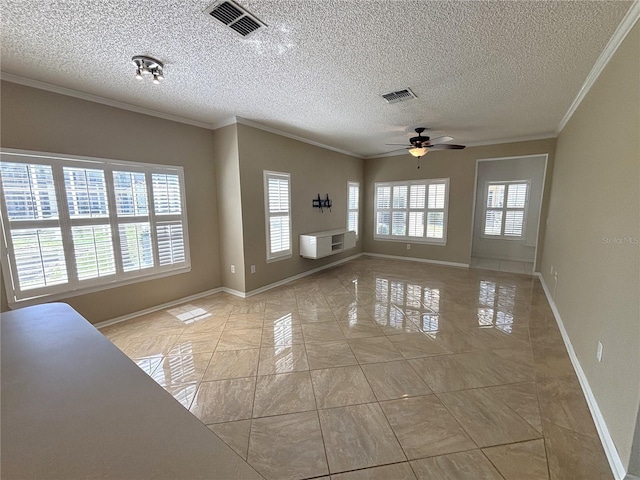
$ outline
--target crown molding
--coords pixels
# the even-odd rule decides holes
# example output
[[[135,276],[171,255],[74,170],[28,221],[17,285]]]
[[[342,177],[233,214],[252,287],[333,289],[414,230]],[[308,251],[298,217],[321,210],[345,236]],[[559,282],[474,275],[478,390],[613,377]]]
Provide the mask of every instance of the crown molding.
[[[556,138],[556,133],[545,133],[536,135],[529,136],[515,137],[507,139],[490,140],[486,141],[472,142],[467,142],[465,147],[476,147],[483,146],[504,144],[528,141],[532,141]],[[375,155],[365,156],[361,158],[368,159],[408,155],[408,151],[404,153],[395,151]]]
[[[574,113],[610,60],[616,51],[640,17],[640,0],[635,0],[602,52],[598,58],[577,95],[562,119],[556,130],[556,134],[559,134],[564,128]]]
[[[208,123],[198,121],[175,115],[166,113],[143,107],[138,106],[124,102],[118,101],[68,88],[13,74],[6,72],[0,72],[0,79],[5,81],[22,85],[72,97],[138,113],[143,114],[207,129],[212,129],[212,125]]]
[[[556,138],[557,136],[555,132],[548,132],[539,134],[526,136],[514,137],[504,139],[490,140],[486,141],[470,142],[465,145],[468,147],[475,147],[493,145],[513,143],[520,142],[542,140]]]
[[[212,125],[211,127],[214,131],[215,130],[237,123],[236,117],[232,116]]]
[[[357,158],[367,158],[350,151],[344,150],[311,140],[271,127],[266,126],[252,120],[241,117],[236,117],[236,123],[248,126],[272,133],[305,143],[318,147]]]

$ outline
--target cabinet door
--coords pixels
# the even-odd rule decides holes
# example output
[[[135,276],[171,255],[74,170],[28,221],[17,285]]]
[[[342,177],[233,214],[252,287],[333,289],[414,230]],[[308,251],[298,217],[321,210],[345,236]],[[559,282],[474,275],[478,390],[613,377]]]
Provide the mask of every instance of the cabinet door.
[[[350,249],[355,247],[356,245],[356,235],[354,231],[349,231],[344,233],[344,249]]]
[[[318,239],[314,236],[304,235],[300,235],[300,255],[304,257],[311,258],[316,258],[317,252],[316,244]]]
[[[317,249],[316,258],[320,258],[332,254],[332,245],[331,241],[332,237],[330,236],[326,236],[322,237],[317,237]]]

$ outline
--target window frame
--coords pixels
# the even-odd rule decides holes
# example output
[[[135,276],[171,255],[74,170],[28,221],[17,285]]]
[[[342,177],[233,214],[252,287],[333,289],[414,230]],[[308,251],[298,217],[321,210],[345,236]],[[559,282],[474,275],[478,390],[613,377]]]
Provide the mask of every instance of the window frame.
[[[438,178],[436,179],[428,179],[378,182],[374,183],[373,229],[373,239],[379,241],[391,241],[407,243],[416,243],[442,246],[446,246],[447,242],[449,203],[450,178]],[[380,210],[389,212],[390,218],[390,233],[393,225],[393,211],[402,211],[406,212],[406,232],[409,232],[409,213],[419,211],[424,212],[425,226],[424,236],[420,237],[404,235],[406,236],[401,236],[389,234],[385,235],[377,233],[377,215]],[[428,212],[438,212],[443,211],[443,238],[439,238],[427,237]],[[429,186],[433,184],[445,184],[444,208],[440,209],[428,208]],[[410,187],[413,185],[425,185],[425,207],[420,209],[410,208]],[[393,208],[393,191],[394,187],[401,187],[407,185],[407,203],[405,208]],[[390,207],[387,209],[378,209],[378,193],[379,187],[390,187]]]
[[[0,229],[2,236],[0,261],[9,306],[25,306],[72,297],[154,279],[191,272],[186,199],[186,190],[184,184],[184,170],[182,166],[165,165],[83,156],[2,148],[0,152],[0,161],[29,165],[46,165],[51,167],[58,213],[57,219],[21,220],[9,220],[2,182],[0,180]],[[153,263],[152,267],[124,272],[122,265],[122,252],[120,246],[120,226],[140,221],[141,216],[122,217],[117,215],[113,175],[113,171],[144,172],[146,186],[148,214],[144,216],[149,225],[153,254]],[[63,284],[26,289],[20,289],[11,232],[27,229],[48,228],[60,228],[67,279]],[[155,213],[152,178],[153,173],[177,175],[179,180],[181,208],[180,214],[170,214],[174,220],[182,222],[184,253],[184,262],[160,266],[156,226],[167,215]],[[105,217],[73,218],[69,211],[64,175],[64,167],[101,170],[104,174],[108,213]],[[76,261],[79,257],[73,242],[72,227],[107,226],[110,230],[115,269],[115,273],[79,281]]]
[[[270,263],[287,259],[292,257],[293,247],[292,216],[291,193],[291,174],[286,172],[280,172],[267,170],[263,170],[264,209],[265,215],[266,251],[266,262]],[[269,178],[287,179],[288,190],[288,209],[287,214],[289,222],[289,249],[279,252],[271,253],[271,243],[270,220],[272,216],[286,216],[278,213],[271,213],[269,210],[269,189],[268,182]]]
[[[356,237],[356,241],[359,237],[360,207],[360,183],[353,181],[347,181],[347,186],[346,219],[346,228],[349,232],[349,217],[351,213],[355,213],[356,215],[355,229]],[[349,208],[351,197],[350,193],[353,186],[357,189],[357,196],[356,209]]]
[[[481,229],[481,239],[498,240],[505,240],[518,242],[522,242],[526,239],[530,192],[531,188],[531,178],[524,180],[513,180],[503,181],[489,180],[485,182],[483,200],[483,209]],[[522,232],[520,236],[505,235],[504,232],[506,221],[506,215],[507,211],[523,211],[523,223]],[[526,187],[525,203],[523,208],[517,207],[507,207],[508,197],[508,184],[526,184],[527,188]],[[498,235],[490,235],[485,233],[486,228],[487,211],[502,211],[501,233]],[[505,192],[503,202],[503,207],[487,207],[489,191],[491,185],[505,185]]]

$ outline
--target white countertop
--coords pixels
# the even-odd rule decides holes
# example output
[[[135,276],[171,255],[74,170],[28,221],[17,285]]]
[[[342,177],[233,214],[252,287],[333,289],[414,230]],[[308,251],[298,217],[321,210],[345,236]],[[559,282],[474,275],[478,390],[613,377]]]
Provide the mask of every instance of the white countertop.
[[[60,479],[69,480],[93,478],[127,480],[132,479],[262,479],[249,465],[74,310],[66,304],[57,303],[25,308],[1,314],[1,479]]]

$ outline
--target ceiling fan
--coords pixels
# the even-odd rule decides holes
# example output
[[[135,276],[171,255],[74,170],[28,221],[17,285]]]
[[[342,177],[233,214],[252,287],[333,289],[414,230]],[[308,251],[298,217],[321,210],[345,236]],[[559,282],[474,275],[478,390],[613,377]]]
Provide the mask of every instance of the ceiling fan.
[[[447,136],[436,137],[432,139],[428,136],[423,136],[422,133],[427,129],[423,127],[419,127],[415,129],[417,136],[411,137],[409,140],[410,146],[406,146],[406,144],[385,144],[388,145],[405,145],[403,149],[393,150],[397,151],[405,149],[413,156],[419,158],[425,155],[429,150],[436,149],[444,150],[445,149],[465,149],[464,145],[449,144],[445,142],[453,141],[453,137]],[[418,170],[420,167],[419,162],[418,164]]]

